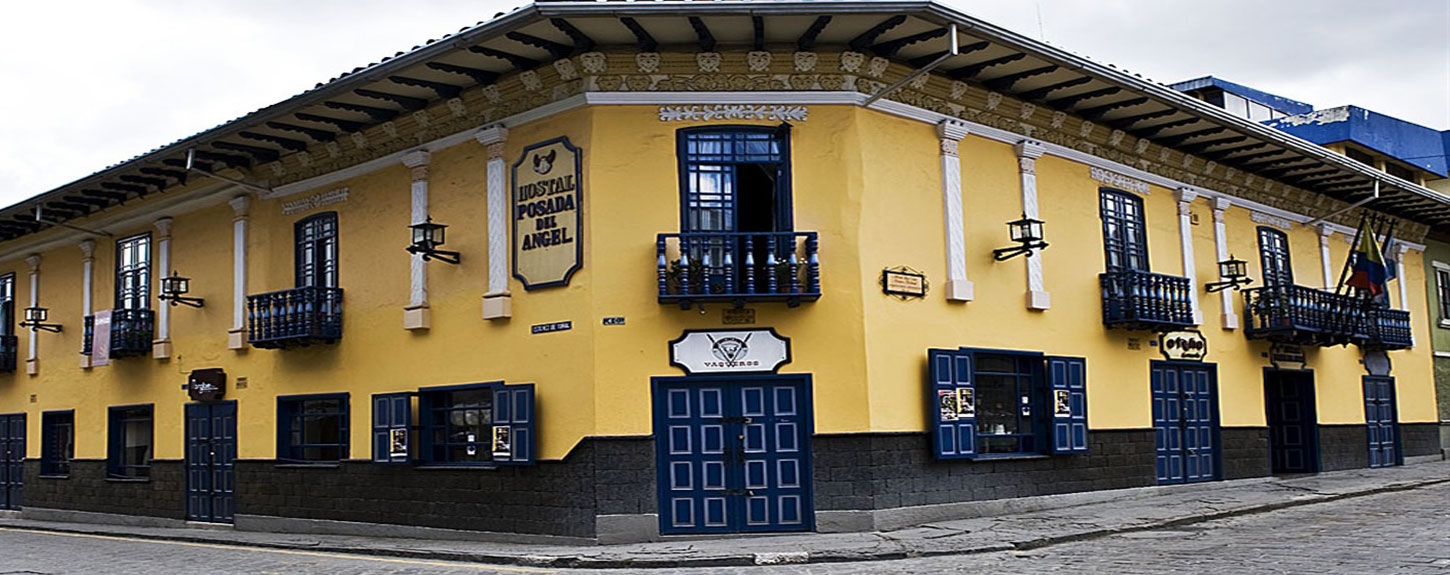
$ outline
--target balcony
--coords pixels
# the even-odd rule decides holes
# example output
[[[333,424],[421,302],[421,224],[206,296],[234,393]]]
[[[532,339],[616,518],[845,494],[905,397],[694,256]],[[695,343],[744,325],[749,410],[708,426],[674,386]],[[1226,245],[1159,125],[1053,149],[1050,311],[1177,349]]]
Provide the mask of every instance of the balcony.
[[[154,337],[155,313],[149,309],[114,309],[111,313],[109,357],[115,359],[151,355]],[[83,347],[81,353],[89,355],[92,351],[94,339],[94,316],[86,316],[83,321]]]
[[[307,346],[321,343],[328,344],[336,342],[342,335],[343,289],[309,286],[248,296],[247,306],[249,343],[255,347],[265,349],[281,349]]]
[[[1110,328],[1120,328],[1133,330],[1170,331],[1195,325],[1190,296],[1191,284],[1186,278],[1133,270],[1104,273],[1100,275],[1103,306],[1103,322]]]
[[[0,372],[7,373],[14,372],[17,366],[18,352],[18,337],[14,335],[0,335]]]
[[[688,308],[695,303],[726,302],[738,307],[753,302],[784,302],[791,307],[820,298],[820,278],[817,251],[818,238],[814,232],[733,233],[660,233],[657,238],[657,266],[658,302]]]
[[[1246,326],[1245,335],[1251,339],[1262,339],[1279,343],[1320,346],[1346,345],[1350,344],[1383,349],[1403,349],[1413,346],[1408,312],[1400,310],[1369,308],[1361,298],[1295,285],[1277,285],[1244,290]]]

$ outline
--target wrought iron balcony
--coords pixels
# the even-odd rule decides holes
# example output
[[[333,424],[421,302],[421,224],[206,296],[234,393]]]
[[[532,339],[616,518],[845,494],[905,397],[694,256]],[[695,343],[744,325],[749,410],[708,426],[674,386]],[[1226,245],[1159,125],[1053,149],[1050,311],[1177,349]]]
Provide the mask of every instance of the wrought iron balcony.
[[[1263,339],[1280,343],[1322,346],[1346,345],[1350,344],[1387,349],[1401,349],[1413,346],[1408,311],[1374,308],[1358,297],[1295,285],[1276,285],[1244,290],[1246,326],[1245,335],[1251,339]]]
[[[114,309],[111,313],[109,357],[113,359],[151,355],[154,337],[154,311],[149,309]],[[93,347],[95,326],[95,316],[86,316],[83,320],[83,345],[81,353],[90,355]]]
[[[321,343],[334,343],[342,337],[343,289],[309,286],[248,296],[248,331],[249,343],[256,348],[272,349],[298,347]]]
[[[18,337],[14,335],[0,335],[0,372],[8,373],[16,371],[18,360]]]
[[[1104,273],[1100,275],[1102,294],[1104,324],[1111,328],[1157,331],[1167,331],[1195,325],[1190,296],[1191,282],[1186,278],[1132,270]]]
[[[820,278],[817,251],[818,238],[814,232],[735,233],[708,232],[704,233],[664,233],[657,236],[657,266],[658,300],[662,303],[675,303],[686,309],[694,303],[728,302],[739,306],[748,302],[781,301],[793,308],[804,301],[814,301],[820,298]]]

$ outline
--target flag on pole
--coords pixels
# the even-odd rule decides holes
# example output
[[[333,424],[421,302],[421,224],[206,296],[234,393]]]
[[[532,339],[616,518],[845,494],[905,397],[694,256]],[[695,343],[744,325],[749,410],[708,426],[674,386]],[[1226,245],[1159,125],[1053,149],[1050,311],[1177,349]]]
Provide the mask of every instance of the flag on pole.
[[[1374,239],[1374,235],[1370,229],[1362,229],[1359,234],[1359,241],[1352,249],[1350,256],[1352,261],[1351,275],[1346,284],[1351,287],[1366,291],[1372,295],[1379,295],[1385,293],[1388,276],[1386,261],[1378,243]]]

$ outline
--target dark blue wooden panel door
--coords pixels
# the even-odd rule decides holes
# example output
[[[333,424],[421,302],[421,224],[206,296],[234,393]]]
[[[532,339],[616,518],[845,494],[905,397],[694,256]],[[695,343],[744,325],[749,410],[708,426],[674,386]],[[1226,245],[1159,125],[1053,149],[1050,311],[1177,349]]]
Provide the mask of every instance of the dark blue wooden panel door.
[[[809,387],[803,379],[781,377],[738,380],[659,379],[655,392],[655,423],[658,460],[662,533],[711,533],[808,530],[814,526],[811,502],[809,435],[811,430]]]
[[[1217,454],[1216,383],[1213,370],[1204,366],[1162,363],[1154,362],[1150,376],[1156,449],[1156,473],[1160,484],[1180,483],[1213,480],[1217,475]]]
[[[1318,471],[1317,430],[1317,420],[1312,376],[1307,374],[1274,374],[1272,371],[1266,382],[1266,409],[1270,435],[1271,459],[1271,469],[1273,473],[1310,473]]]
[[[190,404],[186,406],[186,440],[187,516],[189,520],[197,521],[227,523],[234,519],[234,464],[236,457],[236,405],[234,401],[214,404]]]
[[[0,415],[0,509],[17,510],[21,508],[23,489],[23,466],[26,453],[26,414],[14,414],[12,415]]]
[[[1399,437],[1393,378],[1385,377],[1365,376],[1363,381],[1369,448],[1369,459],[1370,467],[1383,467],[1394,466],[1400,464]]]

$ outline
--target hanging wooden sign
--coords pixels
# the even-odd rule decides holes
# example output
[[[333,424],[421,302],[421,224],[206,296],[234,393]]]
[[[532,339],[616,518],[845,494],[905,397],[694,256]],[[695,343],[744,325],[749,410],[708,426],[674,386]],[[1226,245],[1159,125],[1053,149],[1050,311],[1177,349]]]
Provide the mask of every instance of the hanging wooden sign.
[[[1202,361],[1206,356],[1208,349],[1207,341],[1201,332],[1194,330],[1185,330],[1160,334],[1159,348],[1165,359],[1185,361]]]
[[[670,353],[671,365],[682,368],[689,374],[744,373],[763,373],[774,372],[782,365],[791,361],[790,340],[781,336],[771,328],[747,330],[718,330],[702,331],[688,330],[679,338],[670,342]]]
[[[226,375],[223,369],[217,368],[192,370],[188,379],[188,394],[192,400],[203,402],[221,401],[225,394]]]
[[[521,159],[513,165],[511,215],[514,233],[513,244],[513,275],[522,282],[526,290],[546,287],[567,285],[572,274],[582,266],[582,153],[565,136],[525,147]]]

